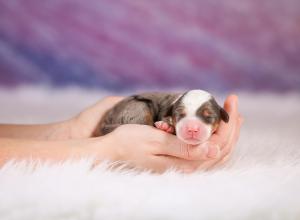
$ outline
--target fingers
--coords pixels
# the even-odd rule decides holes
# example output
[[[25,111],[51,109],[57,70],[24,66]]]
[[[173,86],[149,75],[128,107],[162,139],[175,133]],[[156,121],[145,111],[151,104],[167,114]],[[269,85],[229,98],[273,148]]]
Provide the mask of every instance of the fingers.
[[[234,148],[236,143],[238,139],[240,134],[240,130],[242,125],[242,122],[243,120],[241,116],[239,116],[238,120],[237,120],[235,128],[229,140],[227,145],[223,148],[222,153],[225,156],[232,153],[233,148]]]
[[[98,124],[100,120],[107,110],[111,108],[125,97],[112,96],[114,97],[107,97],[99,101],[95,104],[89,107],[80,113],[76,116],[74,118],[75,123],[78,128],[77,128],[80,132],[80,136],[76,135],[78,137],[91,137],[97,135]]]
[[[231,116],[231,118],[228,124],[223,123],[223,128],[220,129],[226,134],[220,133],[212,135],[208,142],[199,146],[195,146],[186,144],[173,135],[165,135],[164,137],[160,137],[165,141],[162,143],[165,147],[162,149],[158,149],[161,151],[157,154],[163,154],[188,160],[209,160],[217,158],[220,156],[220,151],[226,146],[228,141],[231,137],[233,130],[235,126],[237,113],[237,100],[236,96],[231,96],[225,101],[225,106],[227,110]],[[156,126],[161,127],[161,123],[157,123]]]
[[[163,137],[162,135],[162,141],[161,143],[163,147],[160,147],[158,150],[157,155],[170,155],[170,156],[179,158],[192,161],[193,160],[200,160],[207,159],[206,154],[207,156],[207,148],[191,145],[189,145],[185,143],[180,140],[174,135],[169,134],[165,132]]]
[[[97,118],[101,118],[104,113],[115,105],[119,102],[124,99],[124,97],[116,96],[109,96],[98,102],[93,106],[91,108],[90,116],[91,115],[97,116]]]
[[[102,100],[109,103],[116,103],[124,99],[124,97],[122,96],[107,96],[109,97],[106,97]]]
[[[219,126],[217,130],[213,136],[214,138],[218,139],[219,143],[221,140],[222,142],[228,139],[228,137],[231,133],[233,129],[233,127],[236,122],[238,115],[238,97],[235,95],[231,95],[227,97],[224,104],[224,108],[227,112],[229,116],[229,122],[227,123],[221,121]]]
[[[124,99],[124,97],[116,96],[109,96],[99,101],[93,105],[88,108],[79,115],[80,117],[84,117],[86,121],[87,120],[91,119],[94,120],[98,120],[103,114],[105,112],[123,99]]]
[[[221,166],[229,159],[232,153],[233,149],[236,144],[238,140],[241,126],[243,122],[243,118],[239,116],[238,120],[236,120],[236,124],[232,127],[234,128],[227,141],[227,143],[221,151],[218,147],[219,146],[212,143],[207,143],[208,145],[206,149],[204,146],[195,146],[187,145],[182,142],[178,143],[179,140],[172,140],[169,144],[165,146],[163,153],[167,155],[171,155],[178,160],[172,160],[172,163],[177,163],[178,167],[185,172],[193,171],[197,169],[201,170],[205,170]],[[176,164],[172,165],[176,167]]]
[[[161,173],[169,169],[175,169],[181,171],[185,173],[190,173],[196,170],[197,168],[195,162],[182,159],[165,155],[161,155],[153,157],[153,165],[150,167],[153,169],[157,172]]]
[[[234,128],[235,130],[236,121],[237,123],[239,113],[238,112],[238,97],[235,95],[230,95],[226,100],[224,106],[225,110],[228,112],[229,116],[229,121],[230,122],[226,123],[222,121],[221,122],[217,130],[211,137],[208,141],[219,146],[221,151],[225,146],[226,146],[229,139],[230,139],[230,135],[232,135]]]
[[[97,103],[96,103],[94,107],[103,109],[104,110],[108,109],[112,107],[119,102],[124,99],[124,97],[118,96],[110,96],[108,97],[107,97],[102,100],[101,100]]]
[[[207,152],[207,157],[211,159],[215,159],[219,158],[221,153],[220,148],[218,145],[211,145],[207,146],[207,148],[208,154]]]
[[[243,123],[243,119],[240,115],[238,120],[235,131],[234,131],[232,136],[228,143],[224,148],[221,153],[222,156],[218,159],[214,161],[215,162],[206,168],[210,169],[214,169],[220,167],[230,159],[234,149],[238,141],[240,133],[240,130]]]
[[[236,95],[231,95],[226,99],[224,107],[230,116],[230,120],[227,124],[221,123],[219,128],[216,133],[212,135],[212,136],[206,144],[209,150],[212,147],[219,147],[220,153],[216,159],[209,161],[205,161],[199,164],[199,169],[207,169],[214,166],[222,161],[225,156],[227,158],[223,160],[225,160],[229,158],[239,136],[239,132],[241,124],[242,124],[242,120],[238,112],[238,100]]]

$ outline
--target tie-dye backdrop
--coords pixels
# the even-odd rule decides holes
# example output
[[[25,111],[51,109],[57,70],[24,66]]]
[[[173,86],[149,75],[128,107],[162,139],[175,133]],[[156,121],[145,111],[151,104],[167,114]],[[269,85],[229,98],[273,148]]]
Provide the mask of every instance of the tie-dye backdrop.
[[[76,85],[113,90],[119,90],[141,88],[201,88],[225,91],[237,89],[283,91],[300,90],[300,0],[294,0],[99,0],[0,0],[0,86],[13,86],[31,83],[57,86]]]

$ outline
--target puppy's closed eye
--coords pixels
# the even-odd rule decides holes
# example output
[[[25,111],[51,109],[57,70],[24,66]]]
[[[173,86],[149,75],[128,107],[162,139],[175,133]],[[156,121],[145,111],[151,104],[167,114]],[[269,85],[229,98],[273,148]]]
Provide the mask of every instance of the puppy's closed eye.
[[[211,117],[215,116],[213,112],[208,109],[204,109],[202,113],[203,116],[206,117]]]

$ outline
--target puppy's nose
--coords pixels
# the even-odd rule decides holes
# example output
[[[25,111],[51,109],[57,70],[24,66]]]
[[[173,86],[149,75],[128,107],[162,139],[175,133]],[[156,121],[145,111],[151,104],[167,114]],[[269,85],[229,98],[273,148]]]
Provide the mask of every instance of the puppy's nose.
[[[194,133],[198,133],[199,131],[199,127],[197,126],[193,126],[195,127],[187,127],[187,132],[191,134]]]
[[[200,132],[200,127],[199,123],[195,122],[190,122],[186,124],[185,129],[186,134],[187,134],[192,137],[193,137],[197,136]]]

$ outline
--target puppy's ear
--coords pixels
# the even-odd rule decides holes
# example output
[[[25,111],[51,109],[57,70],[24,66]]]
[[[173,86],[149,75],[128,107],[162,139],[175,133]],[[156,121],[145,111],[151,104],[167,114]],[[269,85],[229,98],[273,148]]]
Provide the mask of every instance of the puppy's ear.
[[[165,111],[166,112],[165,117],[168,117],[173,115],[174,104],[170,104],[172,105],[169,105]]]
[[[156,115],[159,109],[158,108],[157,100],[156,102],[155,99],[156,98],[155,94],[151,93],[143,93],[145,94],[134,95],[132,96],[135,100],[143,102],[145,102],[153,112],[154,115]]]
[[[219,109],[220,116],[221,120],[222,120],[226,123],[230,122],[229,121],[229,116],[227,112],[220,106],[218,104],[214,98],[211,100],[211,102],[212,104],[216,110]]]
[[[132,97],[136,100],[146,102],[152,102],[154,97],[152,94],[141,94],[137,95],[133,95]]]
[[[222,120],[226,123],[230,122],[229,121],[229,116],[227,112],[221,107],[219,108],[220,110],[220,115]]]

